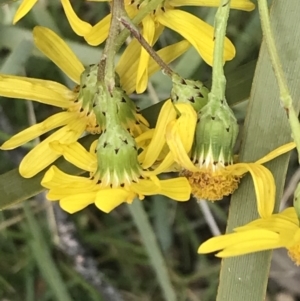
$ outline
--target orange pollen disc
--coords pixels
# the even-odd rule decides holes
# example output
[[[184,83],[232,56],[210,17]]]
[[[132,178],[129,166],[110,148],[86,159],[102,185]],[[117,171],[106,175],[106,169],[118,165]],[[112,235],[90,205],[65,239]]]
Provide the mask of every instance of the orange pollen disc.
[[[180,174],[187,178],[191,186],[192,190],[192,194],[198,199],[203,199],[211,201],[215,201],[220,200],[225,196],[232,194],[238,187],[241,177],[224,172],[226,170],[219,169],[215,171],[208,169],[203,169],[203,171],[195,172],[185,170]]]
[[[297,266],[300,266],[300,243],[298,243],[294,245],[293,246],[288,248],[288,254],[290,258],[294,261]]]

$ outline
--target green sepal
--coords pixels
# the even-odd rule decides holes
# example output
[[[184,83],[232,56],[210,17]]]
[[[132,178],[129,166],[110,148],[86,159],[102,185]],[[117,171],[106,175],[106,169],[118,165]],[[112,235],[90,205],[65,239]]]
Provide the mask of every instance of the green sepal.
[[[174,73],[172,77],[172,83],[171,98],[174,103],[182,102],[184,103],[188,103],[192,105],[196,112],[198,112],[207,104],[208,100],[208,95],[209,91],[202,82],[193,80],[185,79]]]
[[[113,95],[111,96],[107,93],[104,85],[100,83],[98,86],[97,94],[96,92],[94,99],[93,110],[95,114],[97,122],[101,128],[106,128],[106,122],[108,111],[107,102],[111,100],[108,99],[113,99],[113,101],[116,105],[116,113],[118,117],[119,122],[124,128],[129,129],[133,131],[134,125],[140,124],[140,120],[139,115],[140,115],[139,110],[135,104],[128,96],[123,89],[119,87],[115,87],[113,91]]]
[[[95,65],[89,65],[82,73],[80,77],[80,85],[79,90],[78,101],[82,102],[82,107],[86,110],[91,111],[93,107],[95,96],[98,90],[97,83],[98,65],[93,64]]]
[[[105,187],[110,185],[112,187],[121,187],[134,181],[138,181],[141,169],[138,160],[138,153],[134,138],[130,134],[129,132],[120,125],[109,123],[109,126],[104,131],[99,138],[97,148],[98,167],[96,173],[97,177],[101,180],[101,184]]]
[[[225,101],[221,101],[219,106],[212,105],[209,103],[199,111],[192,154],[192,158],[195,164],[200,166],[219,163],[223,165],[232,164],[233,160],[233,151],[238,133],[239,128],[235,117],[232,111]]]

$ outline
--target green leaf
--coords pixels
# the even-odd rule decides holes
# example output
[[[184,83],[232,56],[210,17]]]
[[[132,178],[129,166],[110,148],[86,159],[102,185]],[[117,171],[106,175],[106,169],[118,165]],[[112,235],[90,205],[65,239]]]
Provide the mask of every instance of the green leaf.
[[[266,46],[263,42],[256,70],[244,130],[244,137],[239,161],[250,162],[260,158],[278,146],[291,141],[291,133],[286,114],[280,104],[278,87],[268,55]],[[223,260],[220,277],[217,301],[248,301],[252,300],[259,301],[265,300],[265,296],[270,266],[271,250]],[[287,2],[275,1],[271,11],[272,26],[274,31],[278,50],[293,99],[297,100],[294,105],[298,113],[300,104],[298,98],[300,91],[299,81],[297,80],[300,66],[299,54],[300,38],[297,34],[300,29],[298,18],[300,11],[298,0],[292,0]],[[243,225],[258,217],[253,184],[251,178],[248,174],[243,180],[238,190],[231,199],[231,203],[228,222],[227,231],[231,233],[233,228]],[[266,164],[274,176],[277,190],[276,211],[278,209],[283,190],[289,158],[288,153]]]

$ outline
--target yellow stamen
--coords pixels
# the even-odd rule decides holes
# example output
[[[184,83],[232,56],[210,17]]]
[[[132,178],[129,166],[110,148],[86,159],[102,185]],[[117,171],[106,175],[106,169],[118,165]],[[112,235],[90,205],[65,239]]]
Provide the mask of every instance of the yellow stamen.
[[[185,169],[181,174],[187,178],[191,186],[192,190],[192,194],[198,199],[203,199],[213,201],[221,200],[225,196],[232,194],[238,187],[241,177],[239,176],[224,172],[223,170],[214,171],[210,169],[203,169],[203,171],[192,172]]]

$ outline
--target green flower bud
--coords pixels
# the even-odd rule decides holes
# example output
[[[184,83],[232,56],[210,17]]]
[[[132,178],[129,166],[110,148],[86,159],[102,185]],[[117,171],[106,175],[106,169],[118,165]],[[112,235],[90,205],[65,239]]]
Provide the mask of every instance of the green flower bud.
[[[238,133],[239,128],[235,117],[232,111],[225,101],[222,101],[220,106],[211,105],[209,103],[201,109],[198,114],[198,124],[197,122],[195,137],[192,154],[193,162],[200,167],[205,166],[217,166],[218,164],[225,166],[233,163],[233,151]]]
[[[208,100],[208,94],[209,92],[202,82],[198,81],[184,79],[175,73],[172,77],[172,82],[173,84],[171,92],[171,98],[174,103],[180,102],[189,103],[192,105],[196,112],[198,112],[207,104]]]
[[[194,163],[200,170],[193,172],[185,169],[182,174],[187,177],[192,189],[192,194],[199,199],[204,199],[212,201],[216,201],[221,199],[225,196],[232,194],[237,188],[241,177],[226,171],[225,166],[233,163],[233,148],[235,144],[238,132],[238,125],[235,116],[225,101],[218,104],[210,102],[199,111],[194,143],[192,151],[192,159]]]

